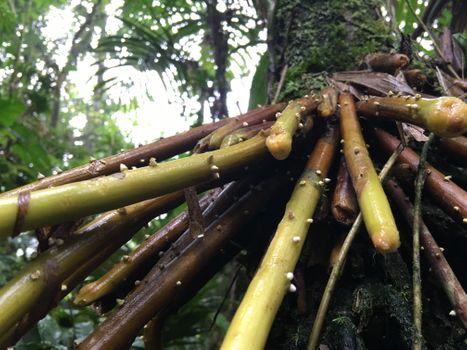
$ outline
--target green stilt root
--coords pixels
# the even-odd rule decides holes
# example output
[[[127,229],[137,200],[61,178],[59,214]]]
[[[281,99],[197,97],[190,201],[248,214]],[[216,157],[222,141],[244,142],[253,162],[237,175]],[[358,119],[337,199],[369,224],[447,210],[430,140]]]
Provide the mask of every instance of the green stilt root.
[[[292,149],[292,143],[293,137],[298,128],[303,128],[301,118],[307,114],[311,113],[317,106],[320,101],[315,95],[309,95],[296,100],[290,101],[286,108],[282,112],[277,114],[278,119],[271,128],[271,132],[266,141],[267,147],[272,155],[278,160],[282,160],[288,157]]]
[[[427,129],[437,135],[443,137],[449,138],[463,135],[467,130],[467,104],[460,99],[455,97],[442,97],[430,99],[422,98],[418,95],[414,96],[402,96],[394,95],[390,97],[373,97],[363,100],[357,104],[357,109],[359,113],[366,117],[373,118],[387,118],[401,121],[417,125]]]
[[[338,128],[331,128],[327,134],[318,141],[302,175],[298,180],[287,206],[285,213],[280,223],[257,272],[251,282],[239,308],[235,314],[221,348],[223,350],[263,349],[276,314],[287,291],[295,291],[296,287],[292,284],[293,280],[293,273],[310,226],[315,209],[321,196],[325,178],[331,164],[336,147],[338,136]]]
[[[260,135],[224,150],[213,151],[159,164],[153,160],[149,166],[128,171],[125,166],[121,166],[121,172],[108,176],[26,193],[26,200],[24,194],[0,198],[0,237],[4,237],[24,230],[71,221],[89,215],[106,211],[158,196],[210,180],[218,178],[233,169],[249,165],[267,156],[264,137]]]
[[[395,251],[400,245],[399,234],[389,203],[379,180],[368,153],[367,149],[356,114],[353,99],[350,94],[340,94],[340,101],[341,108],[340,115],[340,122],[344,143],[343,147],[345,159],[349,171],[366,228],[375,247],[379,252],[386,253]]]

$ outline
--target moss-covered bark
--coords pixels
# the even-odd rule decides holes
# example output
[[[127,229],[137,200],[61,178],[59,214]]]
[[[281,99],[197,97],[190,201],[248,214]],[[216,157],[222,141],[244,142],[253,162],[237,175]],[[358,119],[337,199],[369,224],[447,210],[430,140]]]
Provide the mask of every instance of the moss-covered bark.
[[[288,68],[285,85],[281,95],[284,99],[296,98],[309,92],[310,88],[319,89],[324,85],[326,75],[331,72],[354,69],[358,66],[366,54],[380,50],[388,51],[394,39],[384,21],[378,14],[383,1],[377,0],[281,0],[277,2],[273,26],[272,41],[269,50],[273,58],[274,73],[279,74],[281,67],[287,64]]]

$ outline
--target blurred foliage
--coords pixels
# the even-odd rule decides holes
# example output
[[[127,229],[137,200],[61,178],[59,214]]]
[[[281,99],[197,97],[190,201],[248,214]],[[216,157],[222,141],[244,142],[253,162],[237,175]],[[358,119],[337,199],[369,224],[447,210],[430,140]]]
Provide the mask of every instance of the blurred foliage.
[[[206,104],[214,117],[221,117],[222,94],[228,93],[233,76],[251,74],[256,67],[251,67],[253,47],[265,42],[266,21],[272,22],[275,1],[208,0],[203,1],[185,0],[133,1],[89,0],[85,1],[67,0],[0,0],[0,192],[34,180],[38,174],[50,175],[58,171],[86,163],[90,157],[101,158],[131,146],[125,138],[124,132],[118,128],[115,115],[119,112],[128,112],[137,108],[139,101],[135,97],[125,104],[110,98],[110,91],[115,85],[130,90],[135,81],[119,79],[118,67],[130,66],[142,71],[153,71],[160,75],[167,89],[176,95],[176,102],[184,106],[191,98],[198,102],[197,108],[184,112],[198,116],[198,123],[202,122]],[[232,266],[228,265],[223,272],[215,276],[197,295],[166,322],[164,344],[170,349],[210,349],[226,330],[229,322],[221,312],[212,329],[208,329],[230,281]],[[75,308],[71,303],[73,292],[22,339],[15,349],[68,349],[81,340],[102,320],[92,308]],[[419,24],[407,5],[408,1],[438,37],[442,28],[458,22],[465,13],[452,11],[452,7],[461,0],[387,0],[384,14],[398,36],[412,34]],[[23,266],[34,257],[38,242],[31,232],[0,242],[0,286],[4,285]],[[93,273],[87,280],[98,278],[125,254],[132,250],[144,239],[144,235],[153,233],[184,208],[180,207],[154,220]],[[267,102],[268,55],[264,54],[258,64],[251,89],[250,108]],[[79,72],[79,64],[86,60],[95,62],[96,71],[90,79],[95,87],[93,96],[84,98],[69,74]],[[50,34],[47,29],[60,15],[61,11],[71,11],[71,25],[62,32]],[[425,33],[420,32],[415,39],[416,51],[434,56]],[[116,31],[109,31],[107,9],[111,5],[117,8],[119,26]],[[454,38],[465,54],[467,49],[466,32],[454,34]],[[321,63],[322,46],[307,58]],[[138,338],[132,347],[143,348],[142,340]],[[213,32],[213,17],[218,21],[219,29]],[[149,98],[155,95],[147,91]]]
[[[174,1],[125,1],[120,18],[123,25],[117,34],[105,37],[100,42],[98,51],[107,53],[119,63],[112,67],[129,65],[141,70],[154,70],[161,75],[166,86],[179,93],[180,98],[196,98],[201,108],[196,111],[184,111],[198,115],[198,123],[202,121],[205,103],[208,103],[213,118],[222,118],[227,110],[222,96],[230,90],[229,81],[234,77],[234,71],[241,75],[249,74],[250,68],[248,62],[251,58],[248,48],[261,42],[260,34],[264,27],[264,20],[258,17],[248,1],[192,1],[188,0]],[[103,87],[110,83],[115,84],[115,76],[102,82]],[[219,26],[216,31],[212,26]]]
[[[268,80],[268,74],[269,56],[267,52],[262,55],[262,56],[259,62],[255,73],[253,77],[250,93],[249,105],[248,109],[251,110],[259,106],[263,106],[267,104],[268,100],[267,92]]]
[[[67,74],[77,68],[77,59],[94,54],[90,45],[90,37],[95,34],[93,23],[88,23],[90,29],[80,31],[89,14],[86,8],[92,7],[93,2],[83,2],[76,4],[69,4],[65,1],[27,0],[23,1],[3,1],[0,6],[1,19],[0,52],[0,192],[34,180],[38,174],[50,175],[57,171],[86,162],[90,154],[100,157],[114,153],[121,149],[129,146],[116,126],[112,113],[119,108],[116,104],[105,104],[105,95],[99,95],[92,101],[86,101],[76,96],[76,88],[71,81],[66,81]],[[53,17],[48,17],[48,11],[62,9],[68,6],[74,15],[74,21],[69,32],[64,32],[57,39],[51,40],[44,32]],[[83,131],[75,129],[69,122],[79,114],[83,115],[86,125]],[[57,99],[59,99],[59,123],[52,125],[52,113]],[[73,36],[81,44],[73,46],[70,41]],[[63,53],[64,47],[69,49],[69,53]],[[62,62],[66,57],[66,64]]]
[[[222,311],[215,315],[220,306],[230,280],[234,274],[234,263],[230,263],[218,273],[184,306],[166,320],[162,331],[164,349],[212,349],[217,348],[228,328],[229,322]]]

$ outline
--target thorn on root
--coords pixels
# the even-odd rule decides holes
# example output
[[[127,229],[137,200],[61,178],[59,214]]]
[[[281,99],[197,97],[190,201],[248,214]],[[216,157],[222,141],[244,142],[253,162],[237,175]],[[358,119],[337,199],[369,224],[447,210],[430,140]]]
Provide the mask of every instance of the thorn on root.
[[[120,167],[120,172],[123,172],[128,170],[128,168],[125,164],[121,163],[119,167]]]
[[[156,158],[152,157],[149,160],[149,166],[154,167],[156,167],[158,164],[156,160]]]
[[[39,270],[37,270],[32,273],[30,275],[31,280],[35,281],[35,280],[39,279],[41,275],[41,271]]]

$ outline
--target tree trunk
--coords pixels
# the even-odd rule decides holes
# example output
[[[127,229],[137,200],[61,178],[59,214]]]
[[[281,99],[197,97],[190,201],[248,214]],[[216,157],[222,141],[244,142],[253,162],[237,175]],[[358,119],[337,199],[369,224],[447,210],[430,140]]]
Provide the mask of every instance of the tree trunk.
[[[328,0],[294,0],[290,1],[281,0],[277,2],[272,25],[272,41],[269,47],[269,52],[274,57],[273,79],[279,82],[279,75],[282,67],[288,64],[287,78],[282,93],[283,98],[291,99],[307,93],[313,89],[319,89],[325,84],[324,77],[327,73],[338,71],[354,69],[358,67],[365,54],[381,50],[388,51],[393,40],[390,35],[390,30],[378,14],[383,1],[377,0]]]

